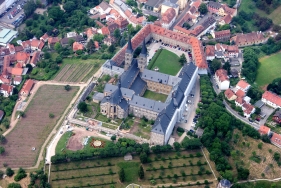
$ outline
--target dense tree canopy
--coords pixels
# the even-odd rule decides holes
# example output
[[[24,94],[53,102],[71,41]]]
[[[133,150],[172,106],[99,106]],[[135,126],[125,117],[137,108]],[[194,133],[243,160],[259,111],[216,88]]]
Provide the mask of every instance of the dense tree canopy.
[[[198,9],[201,15],[203,15],[207,13],[208,11],[207,5],[205,3],[201,3]]]
[[[255,81],[257,74],[258,62],[258,58],[256,53],[253,49],[246,47],[243,52],[244,61],[242,65],[242,73],[249,82],[252,83]]]
[[[281,94],[281,78],[276,78],[278,79],[274,79],[267,87],[267,90],[271,91],[279,95]]]

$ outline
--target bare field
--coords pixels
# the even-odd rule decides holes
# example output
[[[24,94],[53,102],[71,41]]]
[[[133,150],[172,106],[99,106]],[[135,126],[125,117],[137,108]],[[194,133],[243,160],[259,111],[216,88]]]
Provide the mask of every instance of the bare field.
[[[71,91],[66,91],[63,86],[44,85],[40,87],[32,100],[28,106],[25,112],[25,117],[20,120],[12,132],[6,136],[7,142],[4,146],[6,152],[0,159],[0,163],[1,165],[5,163],[12,167],[29,167],[34,165],[40,150],[41,145],[42,145],[47,137],[50,133],[68,105],[78,90],[78,87],[72,87]],[[55,114],[55,118],[49,118],[49,113]],[[36,151],[32,151],[32,147],[36,147]]]
[[[262,178],[274,179],[275,178],[279,178],[281,173],[281,169],[273,158],[274,153],[276,152],[280,153],[280,149],[275,146],[271,144],[264,143],[260,140],[256,140],[247,136],[242,136],[241,132],[236,130],[235,129],[234,134],[238,134],[239,136],[237,144],[231,144],[234,146],[234,150],[241,152],[239,153],[241,154],[232,155],[230,161],[232,164],[232,166],[235,166],[235,162],[237,162],[247,168],[249,168],[250,174],[249,179]],[[262,143],[262,147],[261,149],[257,148],[259,143]],[[264,177],[262,175],[263,172],[264,176]],[[254,161],[256,160],[257,162]]]

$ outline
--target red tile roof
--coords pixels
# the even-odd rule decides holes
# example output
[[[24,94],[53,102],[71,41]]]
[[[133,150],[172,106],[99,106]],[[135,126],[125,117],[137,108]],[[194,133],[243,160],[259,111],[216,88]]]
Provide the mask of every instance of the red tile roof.
[[[270,128],[264,125],[261,125],[258,131],[259,131],[259,133],[263,135],[264,134],[268,134],[270,130]]]
[[[171,21],[175,18],[176,14],[176,12],[174,8],[170,8],[166,10],[164,14],[163,14],[161,19],[162,23],[166,24],[170,24]]]
[[[15,48],[13,44],[8,44],[8,46],[10,53],[15,53]]]
[[[271,138],[271,142],[280,146],[281,146],[281,135],[277,134],[278,133],[273,133],[273,134]]]
[[[45,44],[45,42],[41,40],[40,41],[38,48],[38,49],[42,50]]]
[[[11,80],[5,76],[1,75],[0,74],[0,79],[2,83],[6,84],[10,84],[11,82]]]
[[[215,56],[215,46],[211,45],[207,45],[205,51],[206,56]]]
[[[263,34],[264,33],[257,32],[253,32],[251,33],[241,34],[241,33],[236,35],[236,36],[231,39],[235,42],[235,44],[239,46],[242,45],[251,44],[257,42],[259,42],[265,40],[265,38]]]
[[[224,21],[225,24],[229,24],[231,22],[232,18],[228,13],[227,15],[222,18],[221,21]]]
[[[83,50],[84,48],[83,44],[76,42],[74,42],[73,45],[73,50],[74,52],[78,50]]]
[[[249,115],[250,114],[251,114],[254,108],[254,106],[252,106],[252,105],[248,103],[244,103],[243,105],[244,111],[244,113]]]
[[[239,89],[236,91],[236,96],[239,97],[244,97],[245,96],[245,92]]]
[[[226,37],[230,37],[230,33],[231,35],[230,30],[224,30],[220,31],[214,32],[215,38]]]
[[[105,26],[101,28],[102,34],[105,35],[110,35],[110,31],[109,31],[108,27],[105,27]]]
[[[15,52],[19,52],[24,50],[25,49],[21,46],[15,46]]]
[[[21,76],[23,72],[23,68],[12,68],[10,67],[7,69],[10,74],[17,76]]]
[[[236,86],[237,86],[245,90],[246,88],[250,86],[250,84],[249,84],[245,81],[244,80],[240,80],[237,84]]]
[[[199,0],[194,2],[193,2],[192,6],[196,7],[198,9],[201,3],[201,0]]]
[[[32,39],[31,43],[31,47],[35,48],[39,48],[38,47],[40,43],[40,40],[34,39]]]
[[[94,41],[95,48],[99,48],[99,42],[98,41]]]
[[[150,24],[149,24],[144,27],[136,34],[132,40],[132,45],[133,49],[135,49],[142,43],[143,39],[152,33],[159,35],[163,37],[166,37],[178,42],[189,44],[192,46],[193,58],[194,56],[196,66],[200,68],[204,68],[204,69],[208,67],[201,42],[196,38],[191,36],[187,36],[158,26]],[[125,57],[125,51],[127,47],[127,45],[125,45],[113,58],[114,61],[119,65],[124,61]]]
[[[45,41],[47,41],[49,37],[47,33],[46,33],[41,37],[39,38],[42,39]]]
[[[12,92],[13,90],[13,86],[6,84],[1,84],[1,86],[0,90],[2,91],[6,91],[8,94]]]
[[[221,82],[228,80],[229,80],[227,75],[227,71],[223,69],[218,69],[215,74],[216,74],[216,75],[220,81]]]
[[[16,56],[16,61],[19,61],[25,63],[27,62],[30,56],[28,53],[24,52],[17,52],[15,58]]]
[[[269,91],[267,91],[262,95],[262,99],[263,98],[277,105],[277,106],[281,106],[281,97],[276,94]]]
[[[241,97],[237,97],[236,100],[236,102],[242,105],[245,103],[244,99]]]
[[[39,60],[40,56],[40,52],[36,51],[37,52],[34,52],[30,62],[30,64],[33,64],[35,66]]]
[[[34,84],[34,81],[30,79],[29,79],[24,83],[23,88],[22,88],[20,93],[25,92],[23,93],[29,94],[29,93],[31,90]]]
[[[226,98],[229,99],[235,95],[233,91],[229,88],[230,89],[227,89],[224,93]]]
[[[15,76],[13,80],[15,81],[13,82],[21,82],[22,81],[22,77],[20,76]]]
[[[61,40],[57,37],[49,37],[48,40],[48,44],[54,44],[60,41]]]
[[[29,48],[30,48],[31,44],[31,41],[29,40],[25,41],[23,41],[21,45],[24,47],[22,48],[26,48],[24,49]]]

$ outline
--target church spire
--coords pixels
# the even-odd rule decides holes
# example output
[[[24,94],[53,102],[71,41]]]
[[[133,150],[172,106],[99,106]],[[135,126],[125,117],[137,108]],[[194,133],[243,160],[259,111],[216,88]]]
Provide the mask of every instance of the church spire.
[[[126,53],[133,53],[133,50],[131,42],[131,38],[129,35],[127,49],[126,48]]]
[[[146,57],[147,55],[147,50],[146,46],[145,39],[143,40],[142,49],[140,55],[142,55]]]

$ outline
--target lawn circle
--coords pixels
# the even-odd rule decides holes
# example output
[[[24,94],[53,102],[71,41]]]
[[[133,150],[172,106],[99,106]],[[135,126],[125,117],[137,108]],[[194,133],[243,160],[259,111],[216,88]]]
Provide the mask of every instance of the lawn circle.
[[[102,144],[102,142],[98,140],[95,140],[93,144],[94,144],[95,147],[100,147]]]

